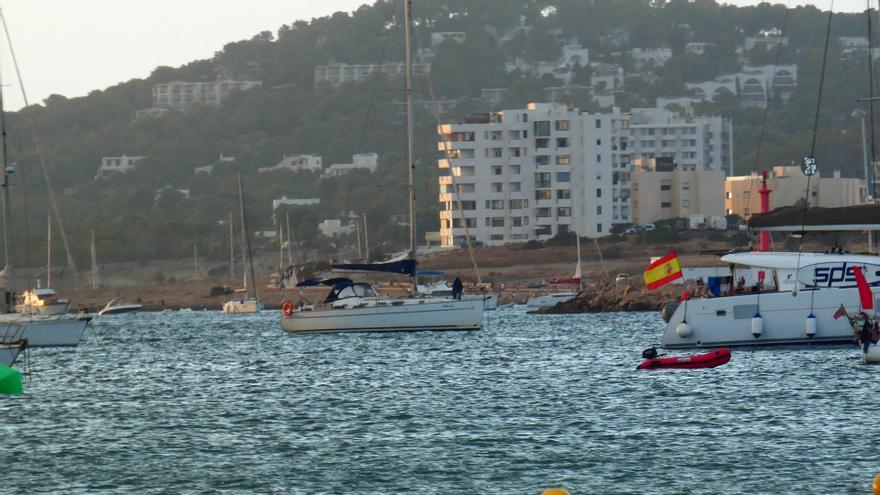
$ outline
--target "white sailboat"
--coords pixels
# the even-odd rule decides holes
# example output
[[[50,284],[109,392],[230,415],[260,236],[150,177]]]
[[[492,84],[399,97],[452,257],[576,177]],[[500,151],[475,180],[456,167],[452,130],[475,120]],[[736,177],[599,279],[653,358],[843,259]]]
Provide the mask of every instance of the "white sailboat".
[[[410,250],[406,259],[381,263],[336,265],[339,269],[389,272],[409,275],[411,279],[411,296],[407,298],[391,298],[379,296],[370,284],[357,283],[345,278],[302,282],[298,286],[322,284],[330,287],[330,292],[322,303],[309,307],[294,308],[290,301],[285,302],[281,324],[282,329],[290,333],[373,332],[476,330],[481,328],[484,303],[482,299],[416,298],[417,281],[416,266],[417,249],[413,186],[413,160],[412,63],[410,45],[410,28],[409,1],[404,6],[405,82],[406,106],[406,163],[408,170],[407,200],[409,209],[409,231]]]
[[[566,302],[573,299],[577,296],[578,291],[560,291],[552,293],[530,297],[525,304],[528,311],[533,311],[538,309],[552,307],[561,302]],[[576,236],[577,262],[574,274],[571,279],[557,280],[552,280],[547,283],[551,285],[574,284],[580,289],[583,285],[581,261],[581,254],[579,236]]]
[[[67,313],[70,305],[69,300],[58,296],[55,290],[51,288],[52,284],[51,257],[52,231],[52,226],[51,215],[48,216],[47,239],[47,270],[46,287],[40,287],[40,282],[38,279],[36,288],[26,290],[22,295],[22,302],[17,307],[18,312],[29,314],[46,315],[61,315]]]
[[[223,304],[223,312],[226,314],[238,314],[255,313],[259,312],[263,309],[263,305],[257,298],[253,262],[251,254],[250,244],[243,199],[243,193],[240,174],[238,177],[238,188],[240,204],[241,226],[241,237],[242,259],[244,266],[244,271],[243,278],[244,288],[235,291],[235,297],[231,300]]]
[[[4,267],[0,275],[0,286],[4,301],[0,303],[0,324],[20,327],[19,337],[31,347],[67,346],[77,346],[90,319],[59,315],[45,316],[20,313],[15,311],[14,271],[11,263],[10,194],[10,174],[14,173],[15,167],[8,162],[5,113],[3,105],[3,97],[2,84],[0,84],[0,143],[2,150],[3,181],[2,186],[4,207],[3,212],[4,225],[3,234]]]

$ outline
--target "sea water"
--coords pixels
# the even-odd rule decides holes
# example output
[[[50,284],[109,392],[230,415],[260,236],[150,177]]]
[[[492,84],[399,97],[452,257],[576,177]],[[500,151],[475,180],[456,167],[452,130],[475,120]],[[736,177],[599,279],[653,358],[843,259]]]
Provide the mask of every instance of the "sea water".
[[[515,311],[487,312],[484,329],[477,332],[320,335],[288,335],[280,330],[278,313],[229,317],[216,312],[163,312],[101,317],[93,321],[81,346],[71,349],[32,349],[33,374],[22,396],[0,397],[0,463],[4,467],[1,493],[178,493],[182,492],[299,493],[537,494],[547,487],[563,486],[573,493],[866,493],[880,468],[878,382],[880,367],[861,365],[856,347],[821,350],[734,351],[731,362],[713,370],[636,371],[642,349],[658,341],[663,326],[656,313],[537,316]]]

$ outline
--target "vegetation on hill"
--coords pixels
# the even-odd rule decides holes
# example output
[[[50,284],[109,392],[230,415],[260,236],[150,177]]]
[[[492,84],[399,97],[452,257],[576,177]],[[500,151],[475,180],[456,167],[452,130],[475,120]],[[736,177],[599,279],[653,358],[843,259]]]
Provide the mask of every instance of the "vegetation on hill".
[[[100,260],[113,261],[191,256],[194,241],[202,256],[226,257],[228,229],[220,223],[238,206],[235,174],[242,173],[252,231],[274,229],[271,200],[281,197],[320,197],[321,206],[278,211],[290,214],[297,240],[331,249],[317,234],[316,223],[325,218],[340,218],[346,211],[369,216],[371,244],[403,245],[406,229],[390,218],[406,213],[401,82],[377,77],[366,82],[335,87],[313,83],[315,65],[337,62],[378,63],[403,60],[399,1],[381,0],[354,11],[281,26],[276,33],[262,32],[248,40],[229,43],[213,57],[176,68],[158,67],[147,79],[135,79],[76,99],[55,95],[9,116],[10,158],[18,165],[13,196],[16,264],[40,264],[45,256],[47,192],[39,174],[36,149],[27,122],[34,121],[76,260],[84,266],[89,258],[89,231],[95,230]],[[745,36],[784,25],[787,12],[781,4],[739,8],[719,5],[711,0],[673,0],[658,8],[649,0],[436,0],[415,3],[417,47],[428,47],[432,31],[464,31],[468,37],[462,45],[448,40],[436,48],[430,80],[438,98],[462,99],[451,119],[490,108],[479,98],[481,88],[511,88],[502,106],[514,107],[545,99],[543,88],[562,84],[551,77],[539,79],[505,71],[505,61],[519,57],[529,61],[558,59],[563,44],[575,38],[591,51],[591,60],[620,64],[627,70],[626,93],[617,96],[619,107],[653,106],[656,96],[686,96],[685,83],[706,80],[740,68],[735,50]],[[779,63],[798,63],[800,83],[790,101],[772,100],[766,126],[762,127],[763,109],[742,109],[733,98],[699,105],[698,113],[730,115],[735,122],[736,166],[739,173],[797,160],[809,151],[827,14],[809,6],[787,11],[789,46],[779,52]],[[821,172],[841,169],[846,176],[861,174],[859,121],[850,114],[868,90],[864,60],[842,60],[836,36],[865,36],[864,16],[836,15],[816,152]],[[152,106],[152,85],[172,81],[211,81],[220,76],[263,81],[263,87],[233,94],[219,107],[202,106],[185,113],[172,112],[158,118],[134,119],[135,111]],[[438,229],[435,117],[419,107],[416,122],[416,186],[420,231]],[[256,173],[256,168],[274,165],[286,154],[312,153],[322,155],[326,164],[350,161],[352,153],[377,152],[380,156],[379,171],[321,180],[314,173]],[[674,58],[650,77],[636,75],[626,53],[630,48],[672,47]],[[100,181],[93,180],[102,156],[146,155],[136,172]],[[685,54],[684,45],[692,40],[715,43],[704,57]],[[752,63],[773,63],[777,52],[758,49],[746,54]],[[212,175],[193,173],[194,168],[214,163],[220,154],[237,158],[234,163],[218,163]],[[575,83],[589,82],[589,69],[575,73]],[[427,82],[420,79],[417,97],[428,99]],[[763,129],[761,163],[755,164],[756,148]],[[621,45],[611,41],[615,31],[629,35]],[[594,109],[589,101],[572,101],[583,109]]]

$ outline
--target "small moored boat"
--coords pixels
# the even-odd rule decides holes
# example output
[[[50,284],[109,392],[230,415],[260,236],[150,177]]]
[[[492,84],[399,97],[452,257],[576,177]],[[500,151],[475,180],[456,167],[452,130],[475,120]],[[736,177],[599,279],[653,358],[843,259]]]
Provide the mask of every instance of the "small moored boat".
[[[689,356],[673,357],[657,357],[649,359],[640,364],[637,369],[645,369],[649,370],[658,369],[680,369],[703,368],[713,368],[727,363],[731,357],[730,349],[722,348],[702,354]]]
[[[122,301],[117,298],[115,298],[108,302],[106,306],[98,312],[98,316],[102,316],[112,314],[118,314],[138,311],[142,309],[142,304],[138,303],[131,303]]]

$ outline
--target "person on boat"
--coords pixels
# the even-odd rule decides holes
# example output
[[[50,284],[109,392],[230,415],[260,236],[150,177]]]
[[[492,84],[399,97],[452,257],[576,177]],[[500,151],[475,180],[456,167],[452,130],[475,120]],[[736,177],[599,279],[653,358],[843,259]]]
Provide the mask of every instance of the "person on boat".
[[[872,343],[872,331],[873,327],[870,321],[865,314],[865,320],[860,331],[858,335],[859,339],[862,346],[863,353],[867,352],[870,344]]]
[[[463,285],[460,279],[457,276],[452,285],[452,294],[454,299],[460,299],[463,291]]]

